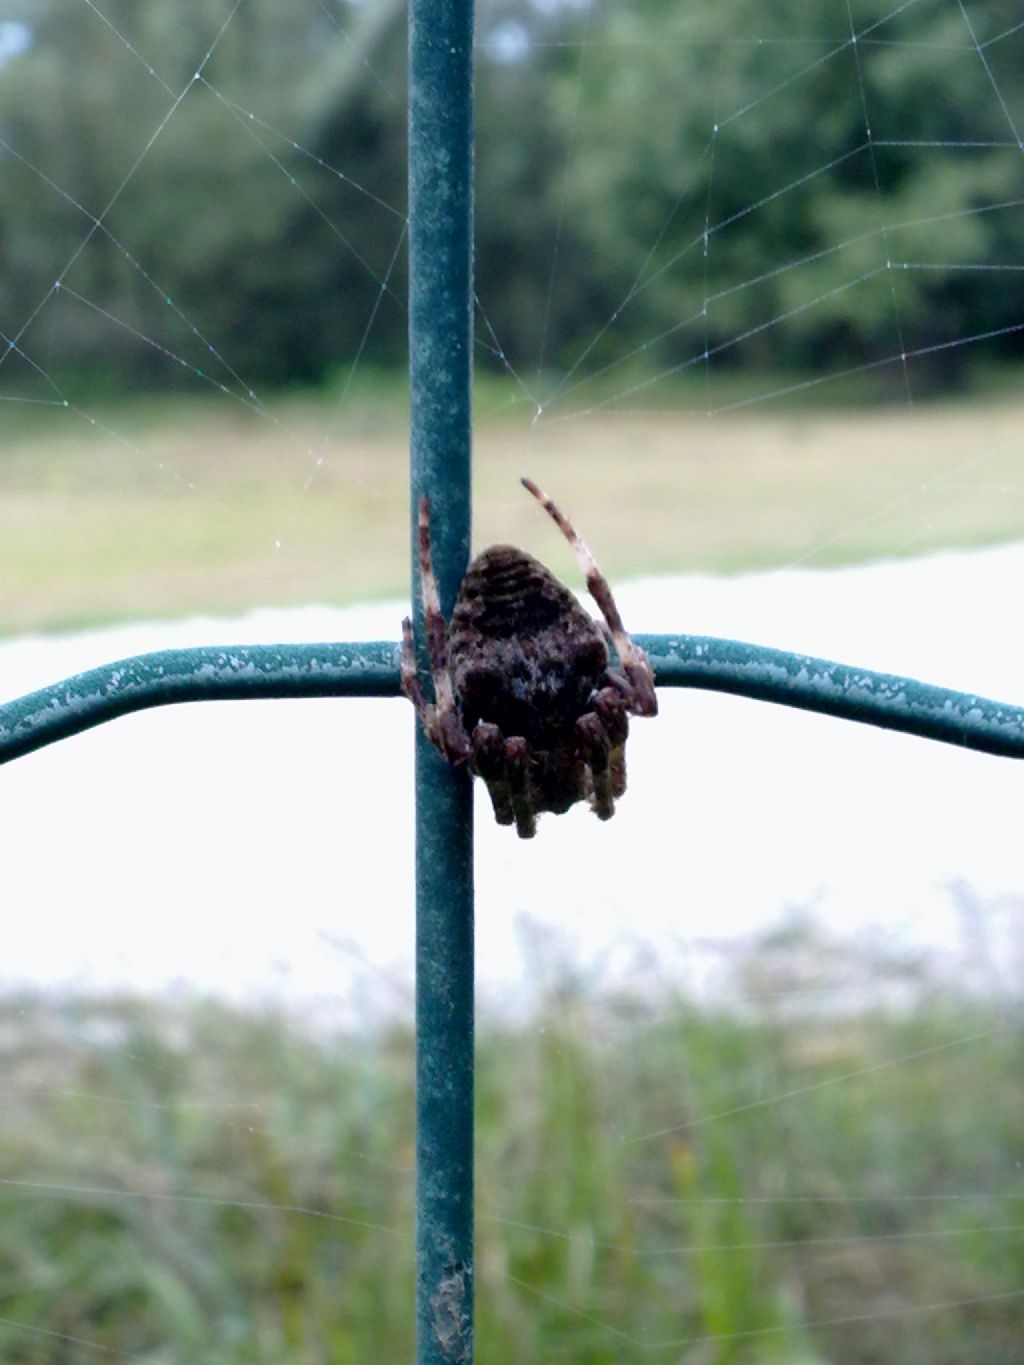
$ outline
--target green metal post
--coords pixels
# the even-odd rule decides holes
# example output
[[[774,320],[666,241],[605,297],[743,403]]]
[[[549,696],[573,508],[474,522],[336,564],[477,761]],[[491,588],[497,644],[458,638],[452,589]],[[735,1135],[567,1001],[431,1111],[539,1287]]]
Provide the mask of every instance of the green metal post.
[[[433,560],[444,612],[449,614],[468,560],[470,543],[472,267],[472,0],[409,0],[410,367],[412,463],[412,565],[419,640],[422,636],[419,590],[417,512],[421,495],[430,501]],[[469,1364],[473,1357],[473,871],[471,783],[467,772],[454,770],[416,731],[417,1055],[417,1365]]]

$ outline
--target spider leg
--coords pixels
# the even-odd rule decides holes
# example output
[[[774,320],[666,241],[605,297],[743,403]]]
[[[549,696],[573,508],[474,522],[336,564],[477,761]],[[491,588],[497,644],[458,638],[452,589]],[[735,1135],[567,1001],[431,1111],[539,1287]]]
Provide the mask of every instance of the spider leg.
[[[532,838],[536,832],[536,820],[529,785],[529,752],[526,740],[520,736],[504,740],[504,752],[509,789],[517,832],[520,838]]]
[[[592,784],[590,795],[592,807],[600,819],[607,820],[614,816],[614,800],[609,762],[611,743],[604,725],[596,712],[587,712],[578,719],[575,726],[582,759],[591,774]]]
[[[475,726],[472,736],[472,747],[471,762],[474,770],[485,782],[491,799],[496,821],[502,825],[511,825],[516,819],[509,782],[502,733],[497,725],[481,721]]]
[[[419,679],[415,656],[412,621],[406,617],[402,623],[402,638],[400,662],[400,674],[402,691],[413,704],[417,715],[428,737],[436,747],[441,748],[436,708],[426,697]]]
[[[609,769],[612,794],[615,799],[621,798],[625,792],[627,784],[626,777],[625,750],[624,745],[612,749],[609,755]]]
[[[623,795],[626,789],[625,745],[628,737],[629,723],[627,703],[622,694],[615,686],[607,686],[596,693],[593,699],[594,711],[602,723],[609,738],[610,750],[608,759],[612,796],[617,799]]]
[[[531,480],[523,478],[522,483],[547,511],[571,545],[585,575],[588,589],[601,612],[633,693],[630,705],[640,715],[655,716],[658,709],[652,669],[644,651],[634,644],[625,629],[609,584],[599,569],[593,554],[569,521],[548,496]]]
[[[426,642],[434,689],[435,702],[432,708],[423,695],[416,671],[411,627],[406,631],[407,622],[403,622],[402,687],[413,701],[420,715],[429,738],[451,763],[462,763],[469,755],[469,740],[459,718],[452,681],[447,662],[446,625],[441,609],[438,589],[432,566],[430,541],[428,500],[425,496],[420,499],[418,516],[420,580]]]

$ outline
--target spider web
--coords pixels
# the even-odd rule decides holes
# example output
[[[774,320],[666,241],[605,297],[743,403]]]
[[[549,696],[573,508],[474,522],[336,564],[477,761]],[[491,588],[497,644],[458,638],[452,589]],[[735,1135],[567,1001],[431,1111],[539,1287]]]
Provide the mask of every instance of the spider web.
[[[720,698],[670,696],[658,725],[634,727],[629,795],[607,828],[576,811],[521,846],[479,814],[480,962],[492,1030],[482,1029],[481,1101],[499,1120],[480,1126],[480,1347],[484,1358],[670,1360],[690,1348],[737,1360],[950,1359],[1010,1352],[1020,1307],[1021,1192],[1011,1067],[1020,1009],[1019,779],[1009,764]],[[819,30],[769,7],[752,33],[729,10],[632,41],[628,6],[547,5],[564,111],[551,238],[533,289],[538,325],[525,331],[480,258],[478,357],[509,381],[479,404],[479,520],[483,536],[522,542],[572,579],[570,558],[515,493],[523,470],[550,484],[599,553],[659,501],[671,505],[681,543],[769,501],[793,497],[790,548],[763,547],[758,576],[627,586],[618,596],[631,629],[708,631],[834,655],[1011,697],[1021,679],[994,584],[1016,561],[983,555],[831,573],[821,567],[859,544],[886,555],[946,546],[959,507],[1019,506],[1019,423],[1000,401],[949,412],[931,404],[935,356],[963,361],[1024,325],[1013,246],[1024,196],[997,183],[969,205],[947,204],[936,169],[933,208],[903,217],[890,175],[897,157],[919,169],[993,149],[1021,161],[1020,26],[998,27],[983,6],[915,0],[885,10],[834,4]],[[32,758],[3,774],[8,873],[24,927],[8,967],[12,1132],[1,1176],[8,1214],[9,1350],[37,1360],[375,1358],[385,1315],[407,1327],[382,1354],[398,1359],[408,1344],[407,1284],[386,1287],[411,1262],[408,716],[395,703],[275,705],[134,717]],[[0,397],[23,443],[76,441],[76,519],[146,470],[168,493],[170,530],[214,512],[237,529],[251,604],[292,600],[287,585],[325,555],[332,496],[368,509],[354,549],[404,555],[404,517],[382,532],[376,490],[402,481],[375,448],[353,465],[379,328],[402,309],[405,210],[289,132],[288,103],[258,78],[222,80],[216,62],[244,37],[245,1],[189,9],[190,61],[119,8],[79,1],[105,42],[124,161],[114,182],[87,201],[55,148],[20,148],[16,128],[0,128],[3,174],[45,186],[76,231],[25,308],[1,319]],[[166,287],[135,189],[188,167],[187,114],[198,105],[218,113],[225,152],[282,181],[364,281],[339,379],[312,417],[251,377],[240,338],[208,332]],[[583,175],[601,135],[600,83],[623,71],[650,101],[650,127],[703,127],[592,308],[567,327],[563,305],[610,204]],[[10,694],[156,643],[394,635],[398,612],[391,605],[342,615],[321,609],[46,640],[27,662],[14,642],[0,646]],[[66,346],[82,330],[98,358],[147,351],[241,437],[211,461],[78,382]],[[912,135],[877,121],[887,54],[935,55],[947,79],[983,90],[978,123],[949,133],[937,103]],[[856,166],[864,186],[854,223],[827,219],[822,241],[800,250],[781,230],[773,257],[743,254],[745,227],[771,215],[796,219],[837,173]],[[912,280],[1006,283],[993,325],[919,333]],[[768,363],[809,318],[851,311],[878,290],[877,329],[796,376]],[[362,35],[371,7],[322,2],[302,14],[387,102],[403,91]],[[514,72],[538,46],[516,10],[491,3],[481,13],[481,82]],[[791,128],[823,75],[860,110],[856,143],[834,145],[825,125]],[[775,126],[793,138],[784,175],[736,198],[737,169]],[[252,1263],[272,1309],[262,1317],[233,1267],[245,1222],[301,1288]],[[294,495],[267,509],[216,472],[249,443],[252,469]],[[659,84],[673,52],[701,43],[713,78],[694,96]],[[831,442],[880,451],[839,500],[826,500]],[[106,255],[135,282],[139,314],[111,311],[94,281]],[[323,174],[379,225],[372,256],[334,205],[322,207]],[[888,409],[836,418],[827,405],[878,379]],[[29,8],[0,31],[9,64],[32,38]],[[658,553],[644,569],[708,568],[698,555]],[[28,980],[90,988],[51,999],[17,993]],[[96,1246],[116,1249],[107,1282],[82,1266]],[[330,1287],[342,1272],[373,1289],[334,1303]],[[92,592],[104,593],[102,565],[68,560]],[[787,67],[767,81],[751,53],[782,51]],[[732,472],[709,505],[698,490],[723,461]],[[482,88],[481,163],[497,154]],[[36,534],[46,554],[72,547],[48,522]],[[191,544],[178,531],[178,575],[187,585]],[[3,588],[9,621],[30,581]],[[285,238],[267,255],[288,279]],[[244,1006],[189,1003],[209,990]],[[368,810],[388,819],[366,839]]]

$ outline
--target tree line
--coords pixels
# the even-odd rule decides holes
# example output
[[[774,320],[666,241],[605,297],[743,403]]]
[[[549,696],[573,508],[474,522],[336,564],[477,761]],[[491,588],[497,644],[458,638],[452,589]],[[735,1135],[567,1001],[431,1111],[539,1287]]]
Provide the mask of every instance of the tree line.
[[[831,0],[718,0],[713,4],[490,0],[478,17],[476,286],[482,308],[480,364],[583,374],[685,372],[710,354],[718,366],[769,365],[810,373],[907,351],[921,353],[936,384],[962,379],[970,360],[1018,354],[1024,313],[1024,273],[1015,273],[1022,227],[1021,149],[1013,129],[1024,125],[1022,42],[1015,0],[990,0],[974,31],[959,6],[900,6],[860,0],[850,9]],[[21,348],[50,372],[102,367],[132,386],[167,386],[187,374],[174,356],[224,382],[316,383],[353,359],[398,369],[405,355],[405,8],[395,0],[326,0],[301,6],[246,0],[221,36],[229,0],[107,0],[102,12],[53,0],[24,0],[7,8],[28,38],[0,67],[0,330],[16,336],[63,268],[61,287],[22,335]]]

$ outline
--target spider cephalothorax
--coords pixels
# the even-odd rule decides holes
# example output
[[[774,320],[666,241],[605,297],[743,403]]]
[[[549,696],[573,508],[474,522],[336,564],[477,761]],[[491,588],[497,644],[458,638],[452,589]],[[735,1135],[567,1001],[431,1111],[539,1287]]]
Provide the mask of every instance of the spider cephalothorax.
[[[466,762],[487,784],[498,823],[515,825],[521,838],[533,837],[538,813],[562,813],[585,798],[601,819],[609,819],[626,787],[624,752],[630,714],[654,716],[657,712],[653,673],[645,655],[627,635],[609,587],[586,546],[557,507],[529,479],[523,484],[543,505],[572,544],[586,575],[587,585],[604,618],[603,629],[553,575],[532,556],[510,545],[491,546],[473,560],[463,578],[449,624],[442,617],[431,561],[428,501],[422,498],[419,510],[420,562],[425,631],[435,696],[434,703],[426,698],[417,673],[410,619],[403,622],[402,683],[432,743],[453,764]],[[620,668],[610,668],[606,636],[615,648]]]

